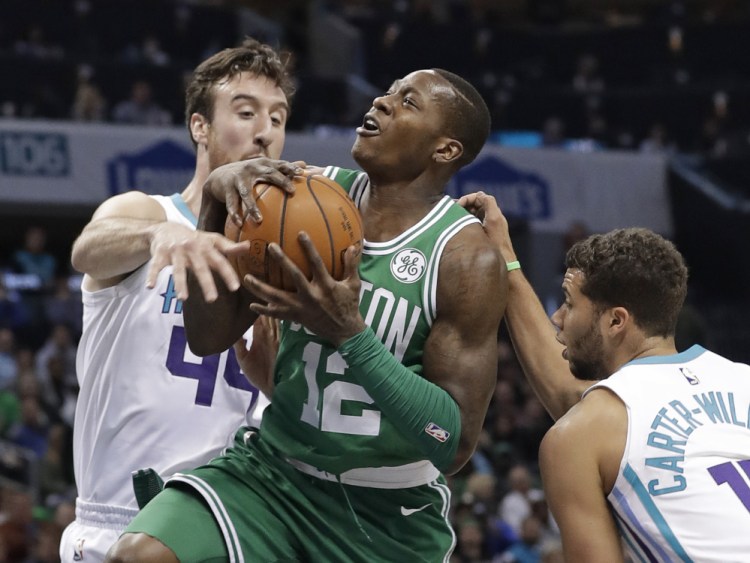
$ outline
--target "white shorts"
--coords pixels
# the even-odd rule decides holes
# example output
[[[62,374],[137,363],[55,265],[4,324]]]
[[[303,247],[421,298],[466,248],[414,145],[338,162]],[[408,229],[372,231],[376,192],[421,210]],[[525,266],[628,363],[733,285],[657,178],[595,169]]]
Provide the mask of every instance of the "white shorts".
[[[89,503],[76,499],[76,520],[67,526],[62,535],[59,552],[61,563],[94,563],[103,561],[108,550],[115,543],[137,511],[121,507],[114,507]]]

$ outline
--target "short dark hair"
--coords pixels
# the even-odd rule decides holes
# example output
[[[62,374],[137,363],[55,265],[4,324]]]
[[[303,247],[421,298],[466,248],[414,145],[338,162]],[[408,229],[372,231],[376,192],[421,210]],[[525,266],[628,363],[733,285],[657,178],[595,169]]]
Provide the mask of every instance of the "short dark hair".
[[[449,133],[462,143],[465,151],[458,161],[460,168],[472,162],[482,149],[489,135],[491,120],[489,109],[481,95],[470,83],[461,77],[449,71],[437,68],[430,69],[437,73],[451,84],[457,95],[451,102],[452,106],[446,117],[446,123]]]
[[[198,65],[194,71],[186,90],[185,105],[186,124],[190,129],[190,119],[193,113],[199,113],[211,121],[213,117],[214,86],[222,81],[231,79],[242,72],[247,72],[260,77],[265,77],[274,82],[284,93],[290,106],[295,92],[294,82],[291,76],[291,55],[285,52],[279,53],[270,46],[251,38],[246,38],[239,46],[221,50]]]
[[[599,306],[604,307],[622,306],[629,310],[637,324],[649,335],[666,337],[674,335],[678,316],[686,297],[688,272],[683,257],[672,243],[649,229],[641,228],[615,229],[605,234],[593,235],[573,245],[566,255],[566,267],[580,269],[584,276],[581,292]]]

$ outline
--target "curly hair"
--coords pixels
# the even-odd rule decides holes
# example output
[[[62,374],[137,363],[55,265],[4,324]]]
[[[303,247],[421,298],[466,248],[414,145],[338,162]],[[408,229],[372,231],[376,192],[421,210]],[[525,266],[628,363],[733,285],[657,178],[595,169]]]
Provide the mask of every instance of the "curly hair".
[[[450,83],[456,93],[456,97],[451,103],[450,111],[446,113],[447,117],[446,124],[451,135],[461,142],[464,148],[464,152],[457,164],[462,167],[472,162],[482,149],[489,135],[491,124],[490,112],[480,93],[467,81],[461,77],[449,71],[434,67],[432,70]]]
[[[264,77],[275,83],[284,93],[290,106],[295,92],[294,82],[291,76],[291,55],[285,52],[279,53],[269,46],[251,38],[246,38],[239,46],[222,50],[200,63],[194,71],[187,87],[185,101],[185,118],[189,130],[190,120],[193,113],[198,113],[206,117],[210,122],[213,118],[214,104],[214,86],[221,82],[230,80],[242,72],[247,72],[260,77]]]
[[[672,242],[645,228],[615,229],[605,234],[593,235],[571,247],[566,256],[566,267],[580,269],[584,275],[581,292],[601,308],[620,306],[625,307],[632,315],[637,325],[649,335],[666,337],[674,334],[678,316],[686,297],[688,272],[683,258]]]

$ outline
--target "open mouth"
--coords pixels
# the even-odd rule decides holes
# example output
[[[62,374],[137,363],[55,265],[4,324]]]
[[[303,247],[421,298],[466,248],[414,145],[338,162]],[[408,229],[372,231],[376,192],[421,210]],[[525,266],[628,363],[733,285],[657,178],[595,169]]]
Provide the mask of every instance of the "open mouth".
[[[364,118],[362,126],[358,127],[356,131],[358,135],[365,136],[372,136],[376,135],[380,133],[380,127],[376,120],[367,114]]]

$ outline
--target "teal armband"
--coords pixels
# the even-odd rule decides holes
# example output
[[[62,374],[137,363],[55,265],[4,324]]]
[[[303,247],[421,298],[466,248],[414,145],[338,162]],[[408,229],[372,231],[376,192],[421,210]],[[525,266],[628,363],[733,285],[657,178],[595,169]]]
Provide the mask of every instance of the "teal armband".
[[[458,448],[461,429],[460,408],[447,391],[408,369],[393,356],[376,336],[370,327],[343,343],[338,350],[345,359],[352,374],[373,399],[381,411],[398,426],[404,435],[412,438],[415,444],[439,470],[444,471],[452,465]]]

